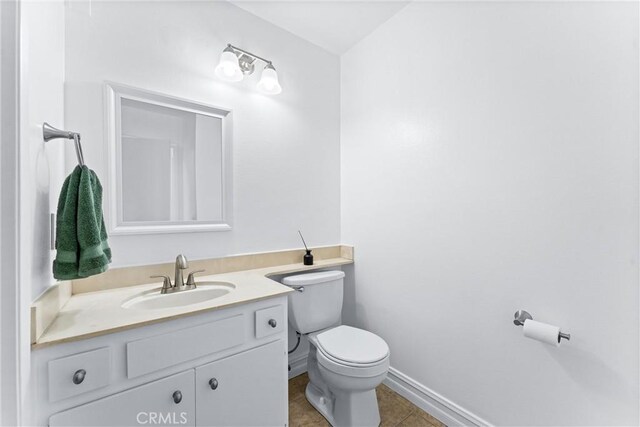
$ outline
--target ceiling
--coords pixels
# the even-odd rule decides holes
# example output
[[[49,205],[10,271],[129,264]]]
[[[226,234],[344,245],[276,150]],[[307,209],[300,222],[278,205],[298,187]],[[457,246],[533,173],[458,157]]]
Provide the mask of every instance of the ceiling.
[[[233,4],[259,17],[335,54],[340,55],[348,50],[409,3],[408,1],[313,1],[299,0],[295,1],[247,0],[230,0]]]

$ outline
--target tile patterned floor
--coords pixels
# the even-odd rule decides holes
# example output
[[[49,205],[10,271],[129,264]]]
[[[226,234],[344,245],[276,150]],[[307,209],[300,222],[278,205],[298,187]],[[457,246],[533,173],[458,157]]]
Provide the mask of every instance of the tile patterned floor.
[[[380,385],[376,390],[381,418],[381,427],[446,427],[445,425],[384,385]],[[304,394],[305,388],[309,380],[306,373],[289,380],[289,427],[329,427],[329,424],[320,413],[308,403]]]

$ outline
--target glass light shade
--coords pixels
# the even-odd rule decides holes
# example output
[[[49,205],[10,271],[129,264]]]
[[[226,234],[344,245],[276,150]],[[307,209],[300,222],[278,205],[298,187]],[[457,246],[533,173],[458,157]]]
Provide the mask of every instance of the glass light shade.
[[[239,66],[238,59],[234,52],[228,48],[223,51],[221,55],[219,65],[215,68],[215,73],[219,78],[223,80],[235,82],[243,80],[243,75],[241,70]]]
[[[278,81],[277,73],[274,67],[269,63],[265,68],[262,73],[261,78],[257,85],[258,90],[263,93],[273,95],[281,93],[282,89]]]

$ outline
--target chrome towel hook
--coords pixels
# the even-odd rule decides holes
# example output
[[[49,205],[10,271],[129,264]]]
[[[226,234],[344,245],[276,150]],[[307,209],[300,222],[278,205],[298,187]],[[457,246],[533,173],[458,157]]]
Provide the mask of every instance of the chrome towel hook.
[[[81,138],[79,133],[73,132],[57,129],[45,122],[42,127],[43,129],[43,140],[46,142],[51,140],[60,138],[65,139],[73,139],[78,163],[81,167],[85,165],[84,160],[83,153],[80,140]]]

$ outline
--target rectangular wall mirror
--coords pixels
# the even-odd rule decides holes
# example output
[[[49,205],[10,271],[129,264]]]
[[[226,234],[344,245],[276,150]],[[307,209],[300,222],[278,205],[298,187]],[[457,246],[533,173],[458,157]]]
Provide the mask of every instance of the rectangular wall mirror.
[[[125,86],[108,83],[106,87],[110,160],[109,173],[109,194],[111,233],[116,234],[142,234],[199,231],[221,231],[231,229],[232,198],[231,145],[232,117],[229,110]]]

